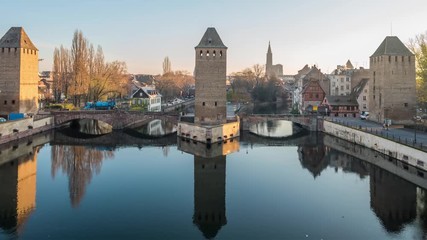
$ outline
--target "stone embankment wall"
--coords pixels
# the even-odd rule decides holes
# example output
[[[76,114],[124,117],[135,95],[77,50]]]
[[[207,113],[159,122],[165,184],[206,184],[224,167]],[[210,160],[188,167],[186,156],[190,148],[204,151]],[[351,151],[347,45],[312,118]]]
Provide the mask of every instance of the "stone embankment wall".
[[[323,123],[323,128],[324,132],[328,134],[348,141],[356,144],[370,148],[385,155],[402,161],[416,167],[427,171],[427,153],[425,152],[378,136],[362,131],[344,126],[331,122],[325,120]]]
[[[36,120],[33,118],[27,118],[13,121],[9,121],[4,123],[0,123],[0,144],[2,144],[10,141],[19,139],[25,137],[48,130],[54,128],[54,121],[53,117],[47,117]]]

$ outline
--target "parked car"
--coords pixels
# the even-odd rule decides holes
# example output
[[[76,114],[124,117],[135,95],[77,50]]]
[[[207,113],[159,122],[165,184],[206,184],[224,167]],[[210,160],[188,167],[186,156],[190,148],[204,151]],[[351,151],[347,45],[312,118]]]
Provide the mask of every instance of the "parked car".
[[[367,120],[369,117],[369,112],[362,112],[360,115],[360,119],[363,120]]]
[[[7,120],[5,118],[1,117],[0,118],[0,123],[6,122]]]

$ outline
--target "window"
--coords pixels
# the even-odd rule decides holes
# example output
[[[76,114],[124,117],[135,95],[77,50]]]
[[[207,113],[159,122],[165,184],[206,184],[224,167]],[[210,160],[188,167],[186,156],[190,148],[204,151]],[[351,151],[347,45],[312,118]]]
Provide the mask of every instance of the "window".
[[[203,51],[201,49],[200,52],[199,56],[202,57],[203,55]]]
[[[214,49],[213,53],[213,57],[216,57],[216,51]]]
[[[217,102],[215,100],[215,106],[217,106]]]
[[[349,77],[346,77],[346,80],[347,82],[351,80],[350,79]]]
[[[398,60],[398,57],[396,55],[395,57],[395,62],[399,61]]]
[[[209,51],[207,51],[206,54],[207,57],[211,56],[210,55]]]
[[[343,90],[344,90],[344,86],[340,86],[340,89]]]
[[[346,85],[346,89],[349,90],[350,88],[350,86],[348,85]]]
[[[404,103],[404,106],[407,107],[408,107],[408,103]]]
[[[4,100],[4,105],[7,105],[7,100]]]
[[[202,106],[205,106],[205,102],[202,102]]]
[[[12,100],[12,104],[15,104],[15,100]]]
[[[366,109],[367,108],[366,104],[363,104],[363,109]]]
[[[222,57],[222,51],[220,51],[220,57]]]
[[[366,100],[367,99],[366,96],[363,96],[363,100]]]

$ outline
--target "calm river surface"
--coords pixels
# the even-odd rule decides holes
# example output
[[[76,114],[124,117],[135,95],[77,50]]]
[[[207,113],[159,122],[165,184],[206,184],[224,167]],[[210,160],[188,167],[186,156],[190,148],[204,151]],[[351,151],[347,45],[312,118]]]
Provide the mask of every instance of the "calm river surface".
[[[58,131],[33,137],[22,142],[1,146],[0,163],[0,239],[202,239],[206,238],[229,239],[421,239],[427,235],[427,198],[425,189],[371,163],[375,151],[355,149],[346,143],[325,135],[300,135],[284,139],[267,139],[246,133],[237,140],[218,145],[207,146],[177,139],[174,135],[157,139],[142,139],[134,134],[123,132],[82,139],[77,139]],[[395,171],[415,172],[415,177],[424,182],[422,174],[413,169]],[[377,162],[382,161],[393,168],[397,163],[393,160],[383,160],[378,157]]]

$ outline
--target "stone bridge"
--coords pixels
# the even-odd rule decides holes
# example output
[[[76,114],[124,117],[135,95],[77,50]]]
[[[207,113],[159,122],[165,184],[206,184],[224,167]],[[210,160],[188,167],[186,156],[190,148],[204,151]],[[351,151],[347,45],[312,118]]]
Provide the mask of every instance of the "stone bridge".
[[[270,120],[283,120],[290,121],[297,124],[306,129],[312,131],[317,131],[318,129],[322,129],[323,119],[315,115],[305,115],[283,114],[252,114],[250,115],[244,115],[240,116],[241,122],[242,130],[249,130],[251,126],[256,124]]]
[[[127,111],[115,110],[82,110],[80,111],[52,111],[51,113],[54,118],[54,122],[55,126],[59,126],[65,123],[69,122],[73,120],[84,119],[89,119],[98,120],[106,123],[112,126],[113,130],[135,127],[143,125],[153,120],[158,119],[163,120],[177,124],[179,117],[179,113],[147,112]]]

